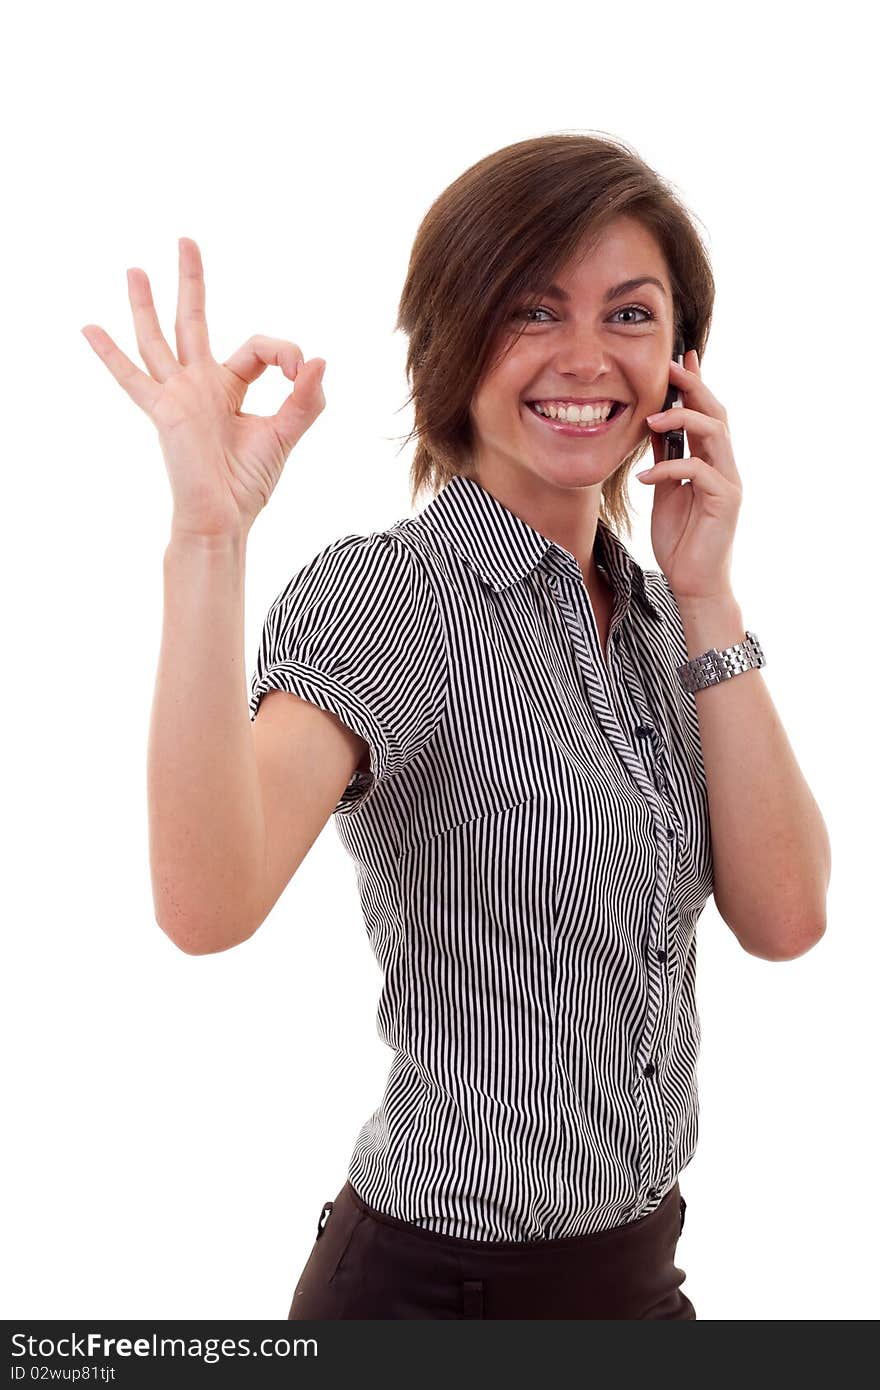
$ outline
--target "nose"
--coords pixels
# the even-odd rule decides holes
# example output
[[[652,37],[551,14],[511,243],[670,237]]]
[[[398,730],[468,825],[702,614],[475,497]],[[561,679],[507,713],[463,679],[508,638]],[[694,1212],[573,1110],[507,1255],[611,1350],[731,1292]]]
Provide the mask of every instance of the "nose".
[[[556,337],[555,367],[562,375],[575,377],[586,382],[592,381],[597,375],[604,374],[608,366],[606,346],[597,332],[589,327],[578,328],[572,325],[567,332]]]

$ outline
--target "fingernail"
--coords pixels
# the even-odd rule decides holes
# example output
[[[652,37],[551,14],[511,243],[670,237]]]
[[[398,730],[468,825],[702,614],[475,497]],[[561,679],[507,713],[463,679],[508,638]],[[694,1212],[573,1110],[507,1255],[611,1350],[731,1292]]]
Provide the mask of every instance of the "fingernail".
[[[649,473],[654,472],[653,468],[649,468],[640,471],[636,473],[636,476],[640,478],[645,476]]]
[[[661,418],[665,412],[661,411],[647,416],[646,421],[653,422]]]

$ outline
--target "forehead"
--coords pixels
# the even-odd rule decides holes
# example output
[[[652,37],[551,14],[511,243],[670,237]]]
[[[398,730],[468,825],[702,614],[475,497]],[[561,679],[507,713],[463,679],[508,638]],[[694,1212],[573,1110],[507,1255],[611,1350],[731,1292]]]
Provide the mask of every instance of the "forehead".
[[[592,246],[584,244],[558,272],[554,278],[556,283],[563,288],[584,289],[593,288],[604,290],[614,283],[638,276],[647,275],[657,277],[666,288],[669,284],[669,273],[661,246],[651,231],[633,217],[618,218],[604,229]]]

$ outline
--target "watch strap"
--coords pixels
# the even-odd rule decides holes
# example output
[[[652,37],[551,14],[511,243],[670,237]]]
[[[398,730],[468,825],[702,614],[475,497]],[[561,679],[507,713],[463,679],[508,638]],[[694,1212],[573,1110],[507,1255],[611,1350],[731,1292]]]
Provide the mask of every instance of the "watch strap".
[[[690,693],[732,678],[749,670],[763,668],[766,664],[764,653],[754,632],[747,630],[743,641],[734,643],[722,650],[712,648],[676,668],[682,689]]]

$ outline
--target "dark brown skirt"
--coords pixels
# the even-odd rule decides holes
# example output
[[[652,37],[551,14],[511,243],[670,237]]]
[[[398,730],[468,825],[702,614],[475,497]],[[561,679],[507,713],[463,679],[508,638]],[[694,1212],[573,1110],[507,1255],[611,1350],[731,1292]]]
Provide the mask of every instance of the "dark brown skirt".
[[[288,1315],[289,1320],[369,1319],[697,1319],[694,1307],[680,1287],[687,1275],[675,1263],[676,1246],[684,1224],[686,1205],[677,1182],[654,1211],[635,1221],[592,1235],[523,1242],[474,1241],[448,1236],[406,1223],[369,1207],[347,1180],[335,1199],[324,1204],[315,1243],[299,1278]]]

